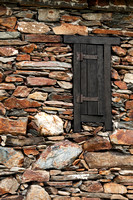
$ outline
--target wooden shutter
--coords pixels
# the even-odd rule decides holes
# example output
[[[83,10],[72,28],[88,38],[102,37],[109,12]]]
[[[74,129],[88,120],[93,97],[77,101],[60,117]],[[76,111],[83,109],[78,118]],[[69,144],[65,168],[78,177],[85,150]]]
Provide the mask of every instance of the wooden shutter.
[[[73,87],[74,93],[73,91],[74,99],[74,131],[79,132],[81,128],[81,122],[101,122],[105,123],[106,130],[112,130],[111,103],[111,89],[110,70],[111,48],[111,44],[119,44],[120,42],[119,38],[107,37],[98,37],[76,36],[64,36],[64,43],[73,43],[74,45],[73,68],[74,72]]]

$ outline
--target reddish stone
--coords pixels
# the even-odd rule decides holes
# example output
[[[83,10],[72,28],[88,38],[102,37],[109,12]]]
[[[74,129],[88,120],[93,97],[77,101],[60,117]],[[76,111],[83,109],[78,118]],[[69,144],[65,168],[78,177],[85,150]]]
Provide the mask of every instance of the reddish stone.
[[[16,17],[10,17],[6,18],[0,18],[0,25],[4,26],[11,29],[14,29],[15,25],[16,25],[17,19]]]
[[[32,89],[25,86],[17,86],[17,87],[14,92],[13,95],[17,97],[27,97],[31,91]]]
[[[0,200],[23,200],[25,198],[21,195],[10,195],[12,196],[7,196],[0,198]]]
[[[84,151],[90,151],[90,152],[102,150],[111,149],[112,147],[109,140],[105,139],[102,137],[97,136],[93,138],[92,138],[83,144],[83,147]]]
[[[71,48],[69,47],[49,47],[45,48],[45,51],[52,52],[67,52],[71,51]]]
[[[43,171],[41,170],[33,170],[27,169],[24,173],[22,177],[22,182],[24,183],[34,181],[40,182],[44,182],[49,181],[49,172],[48,172],[44,170]]]
[[[88,28],[85,26],[74,25],[72,24],[63,23],[61,26],[54,27],[53,30],[55,34],[59,34],[60,36],[60,34],[69,35],[76,35],[74,34],[83,35],[88,35]]]
[[[120,183],[133,183],[133,176],[126,176],[118,175],[114,180],[115,182]]]
[[[100,183],[96,181],[87,181],[83,183],[80,188],[82,190],[90,193],[94,193],[103,192],[103,188],[101,184],[102,183]]]
[[[104,184],[104,192],[107,193],[114,193],[118,194],[118,193],[122,194],[127,193],[127,191],[126,187],[120,184],[115,183],[111,182],[112,183],[108,183]]]
[[[102,29],[94,29],[92,32],[96,34],[108,34],[106,35],[110,34],[108,35],[112,34],[110,35],[116,35],[129,36],[133,37],[133,32],[132,31],[128,31],[122,30],[124,31],[116,30]]]
[[[133,56],[133,48],[132,48],[128,50],[128,54],[131,56]]]
[[[61,20],[68,22],[71,22],[76,21],[82,19],[79,17],[75,16],[63,15],[61,18]]]
[[[112,69],[111,72],[112,79],[119,80],[120,80],[120,77],[118,73],[115,69]]]
[[[54,79],[58,80],[71,81],[72,79],[72,75],[69,73],[57,71],[53,71],[49,73],[49,77]]]
[[[28,155],[26,156],[30,155],[34,155],[34,156],[39,154],[39,151],[37,151],[36,147],[25,147],[23,150],[25,155]]]
[[[15,89],[15,85],[10,83],[0,83],[0,90],[14,90]]]
[[[121,81],[114,81],[115,85],[117,85],[120,89],[125,90],[127,89],[127,86],[125,82]]]
[[[36,48],[38,47],[34,44],[30,44],[22,47],[20,47],[20,49],[21,51],[25,53],[30,53]]]
[[[92,198],[82,197],[82,199],[80,200],[102,200],[99,198]]]
[[[0,115],[5,115],[6,114],[6,110],[3,104],[0,102]]]
[[[133,109],[133,100],[129,101],[127,101],[126,104],[126,109]]]
[[[127,56],[122,59],[124,65],[124,61],[125,62],[132,64],[133,64],[133,57],[131,56]]]
[[[133,94],[131,94],[130,97],[130,99],[133,99]]]
[[[31,111],[31,113],[35,113],[39,110],[31,108],[28,108],[23,110],[30,113]]]
[[[126,4],[125,0],[111,0],[111,3],[117,6],[120,6],[125,5],[126,7]]]
[[[50,78],[36,77],[28,77],[27,80],[27,84],[31,86],[38,86],[51,85],[55,85],[56,84],[56,80],[48,79]]]
[[[0,40],[0,46],[9,46],[14,45],[12,46],[17,45],[25,45],[28,43],[26,41],[22,41],[17,39],[18,40],[15,39],[13,40]]]
[[[19,54],[16,59],[18,61],[30,61],[30,55],[26,54]]]
[[[117,54],[119,56],[125,56],[126,55],[126,51],[120,47],[116,46],[113,46],[112,48],[113,52]]]
[[[11,76],[7,76],[5,80],[7,82],[22,82],[23,80],[23,78],[19,77]]]
[[[14,97],[10,97],[12,98],[7,98],[9,99],[5,100],[4,104],[6,108],[10,110],[10,109],[17,108],[19,109],[33,107],[40,107],[41,105],[41,103],[36,102],[38,101],[34,101],[27,99],[18,99]]]
[[[116,144],[129,145],[133,145],[133,131],[132,130],[118,129],[120,130],[116,130],[110,137],[112,143]]]
[[[133,108],[132,111],[131,109],[127,115],[130,119],[131,120],[133,121]]]
[[[5,15],[7,11],[6,7],[1,5],[0,8],[0,16]]]
[[[0,72],[0,84],[2,82],[4,77],[2,72]]]
[[[96,128],[93,133],[94,135],[101,131],[103,128],[104,127],[100,126]]]
[[[0,47],[0,56],[13,56],[18,54],[18,50],[14,49],[16,48],[10,47]]]
[[[5,134],[20,135],[25,135],[26,133],[27,127],[27,123],[28,119],[26,118],[20,118],[17,120],[11,120],[7,118],[2,118],[1,116],[0,121],[0,134]]]
[[[127,94],[114,93],[113,92],[112,96],[117,97],[124,98],[125,99],[129,99],[129,95]]]
[[[62,41],[62,40],[61,36],[51,35],[37,34],[28,34],[26,35],[25,36],[25,40],[31,42],[43,42],[41,43],[48,42],[57,43]]]

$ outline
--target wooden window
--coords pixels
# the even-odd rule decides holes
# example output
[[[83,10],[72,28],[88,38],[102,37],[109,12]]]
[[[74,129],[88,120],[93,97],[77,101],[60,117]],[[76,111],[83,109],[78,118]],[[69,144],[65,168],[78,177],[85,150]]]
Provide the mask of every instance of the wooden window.
[[[73,54],[74,52],[73,61],[73,69],[74,73],[73,84],[74,108],[74,132],[80,132],[81,126],[81,122],[104,122],[106,130],[112,130],[111,103],[111,78],[110,74],[111,70],[110,71],[111,55],[111,45],[115,45],[120,43],[120,39],[115,37],[99,37],[77,36],[64,36],[64,43],[73,43]]]

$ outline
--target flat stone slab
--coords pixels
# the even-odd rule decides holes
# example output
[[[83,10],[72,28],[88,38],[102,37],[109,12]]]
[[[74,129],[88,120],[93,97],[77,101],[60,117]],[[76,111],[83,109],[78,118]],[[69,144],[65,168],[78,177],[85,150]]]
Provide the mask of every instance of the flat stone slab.
[[[67,166],[71,164],[78,155],[82,152],[82,148],[78,145],[69,141],[65,140],[67,141],[62,141],[55,144],[46,148],[47,149],[43,151],[39,158],[35,163],[33,167],[35,169],[48,169],[52,168],[57,169],[62,169]]]

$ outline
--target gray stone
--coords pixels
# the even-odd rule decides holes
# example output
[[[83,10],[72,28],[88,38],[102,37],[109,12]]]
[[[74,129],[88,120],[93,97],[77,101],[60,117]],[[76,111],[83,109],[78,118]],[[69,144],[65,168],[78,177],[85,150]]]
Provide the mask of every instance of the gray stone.
[[[47,21],[50,22],[48,21],[56,22],[54,21],[59,21],[60,13],[59,15],[59,10],[55,9],[39,9],[38,13],[39,15],[38,16],[38,20],[41,21]]]
[[[14,15],[17,17],[22,18],[32,18],[33,16],[36,12],[33,12],[29,10],[25,10],[27,11],[21,11]]]
[[[20,37],[20,33],[18,32],[0,32],[0,39],[15,39]]]
[[[41,200],[51,200],[51,198],[48,193],[44,190],[45,189],[38,185],[31,185],[31,186],[27,194],[26,199],[27,200],[36,200],[34,199],[38,200],[36,199]]]
[[[21,167],[23,164],[24,157],[22,153],[18,151],[16,151],[12,148],[0,147],[0,163],[4,165],[8,168],[15,167]]]
[[[15,57],[10,57],[8,58],[0,57],[0,61],[3,63],[11,62],[15,60],[17,58]]]
[[[19,186],[19,184],[15,178],[8,178],[10,177],[6,178],[0,181],[0,195],[7,194],[5,193],[15,194]]]
[[[90,168],[103,168],[120,167],[132,167],[133,165],[133,156],[129,155],[125,155],[121,153],[105,152],[101,153],[97,152],[98,153],[94,152],[96,153],[87,152],[89,153],[85,153],[84,156],[87,163]]]
[[[96,21],[100,21],[101,20],[102,21],[107,20],[105,21],[113,19],[112,18],[112,13],[85,13],[87,14],[82,14],[82,16],[85,20]]]
[[[78,145],[69,141],[65,140],[67,141],[62,141],[57,143],[54,145],[47,147],[46,150],[43,151],[39,158],[35,163],[33,167],[33,168],[38,169],[48,169],[52,168],[57,169],[62,169],[67,166],[71,164],[78,155],[82,152],[82,148]]]
[[[124,82],[129,83],[133,83],[133,74],[131,73],[126,73],[124,77]]]

